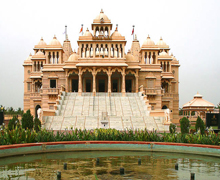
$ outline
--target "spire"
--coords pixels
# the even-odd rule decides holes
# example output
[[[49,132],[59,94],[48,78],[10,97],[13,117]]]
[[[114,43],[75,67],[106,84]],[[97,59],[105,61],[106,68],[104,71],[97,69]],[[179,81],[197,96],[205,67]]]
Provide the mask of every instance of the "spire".
[[[116,24],[116,28],[115,31],[119,30],[118,29],[118,24]]]

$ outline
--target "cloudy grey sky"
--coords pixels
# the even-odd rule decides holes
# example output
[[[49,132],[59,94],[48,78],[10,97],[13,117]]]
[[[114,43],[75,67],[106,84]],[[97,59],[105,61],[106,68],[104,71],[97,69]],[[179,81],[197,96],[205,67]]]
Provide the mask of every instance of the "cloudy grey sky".
[[[132,38],[131,34],[132,30],[132,25],[135,25],[135,32],[141,45],[149,34],[156,44],[161,35],[165,42],[170,46],[171,50],[181,64],[179,84],[180,91],[180,107],[185,103],[191,100],[197,91],[207,100],[215,104],[220,103],[220,58],[219,54],[220,46],[220,0],[148,0],[122,1],[116,0],[107,1],[85,0],[81,1],[65,0],[40,0],[36,1],[28,0],[9,0],[0,2],[0,104],[7,107],[11,106],[15,108],[23,107],[23,63],[30,53],[33,53],[33,48],[39,41],[42,36],[47,44],[50,42],[55,34],[62,44],[64,40],[63,32],[66,24],[68,27],[68,33],[73,49],[77,49],[77,41],[81,24],[84,24],[84,30],[88,27],[91,31],[91,24],[102,8],[113,24],[113,30],[118,23],[119,32],[126,37],[127,43],[126,53],[131,46]]]

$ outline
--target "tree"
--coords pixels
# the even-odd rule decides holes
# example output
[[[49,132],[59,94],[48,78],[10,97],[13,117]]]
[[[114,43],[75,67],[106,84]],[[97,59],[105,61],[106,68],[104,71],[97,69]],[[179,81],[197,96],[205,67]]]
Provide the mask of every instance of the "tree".
[[[34,128],[37,133],[40,129],[41,127],[41,121],[36,117],[35,116],[34,123]]]
[[[198,116],[195,127],[196,131],[198,131],[200,129],[201,134],[204,134],[205,132],[205,125],[202,119]]]
[[[16,129],[15,128],[16,126],[20,127],[20,124],[18,119],[17,116],[13,116],[13,118],[9,121],[8,128],[10,130]]]
[[[27,110],[26,113],[23,114],[22,118],[21,122],[22,120],[22,128],[26,129],[29,128],[27,129],[32,129],[33,127],[33,117],[30,112],[30,110]]]
[[[182,134],[189,133],[189,129],[190,125],[189,119],[185,117],[184,117],[180,120],[181,132]]]
[[[179,115],[183,115],[183,111],[182,108],[179,108]]]

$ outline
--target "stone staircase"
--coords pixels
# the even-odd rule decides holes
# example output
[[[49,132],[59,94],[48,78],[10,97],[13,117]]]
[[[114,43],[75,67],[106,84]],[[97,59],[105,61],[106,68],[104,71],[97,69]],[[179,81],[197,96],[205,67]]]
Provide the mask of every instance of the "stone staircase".
[[[130,129],[144,129],[162,131],[168,131],[168,126],[164,126],[162,123],[164,119],[163,117],[150,117],[147,110],[147,106],[141,93],[126,93],[126,97],[122,97],[122,93],[113,93],[109,97],[107,93],[96,93],[96,96],[93,96],[92,93],[82,93],[82,96],[78,96],[78,93],[69,93],[63,92],[56,112],[56,116],[44,116],[44,128],[48,129],[59,130],[68,130],[78,128],[85,129],[108,128],[114,128],[119,130]]]

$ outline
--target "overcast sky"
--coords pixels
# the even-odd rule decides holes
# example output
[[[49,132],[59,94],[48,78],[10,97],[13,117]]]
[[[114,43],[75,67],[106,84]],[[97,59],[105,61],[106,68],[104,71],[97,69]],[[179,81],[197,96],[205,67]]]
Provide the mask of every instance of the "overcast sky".
[[[179,85],[180,107],[187,102],[191,100],[197,91],[202,94],[204,99],[211,102],[215,105],[220,102],[220,4],[220,0],[150,0],[121,1],[117,0],[105,1],[85,0],[81,1],[65,0],[40,0],[36,1],[28,0],[9,0],[0,2],[0,81],[0,105],[17,108],[20,107],[23,109],[23,78],[24,76],[22,64],[29,54],[33,52],[34,45],[38,43],[42,36],[47,44],[51,41],[55,34],[62,44],[65,38],[63,34],[66,24],[68,27],[68,33],[73,49],[77,49],[77,42],[81,25],[84,24],[84,30],[88,27],[90,31],[93,20],[100,12],[101,7],[113,24],[113,31],[118,23],[118,30],[127,39],[126,52],[131,46],[132,38],[131,34],[132,30],[132,25],[135,25],[135,33],[141,45],[149,34],[152,40],[157,43],[162,35],[164,41],[170,46],[171,50],[180,63]]]

